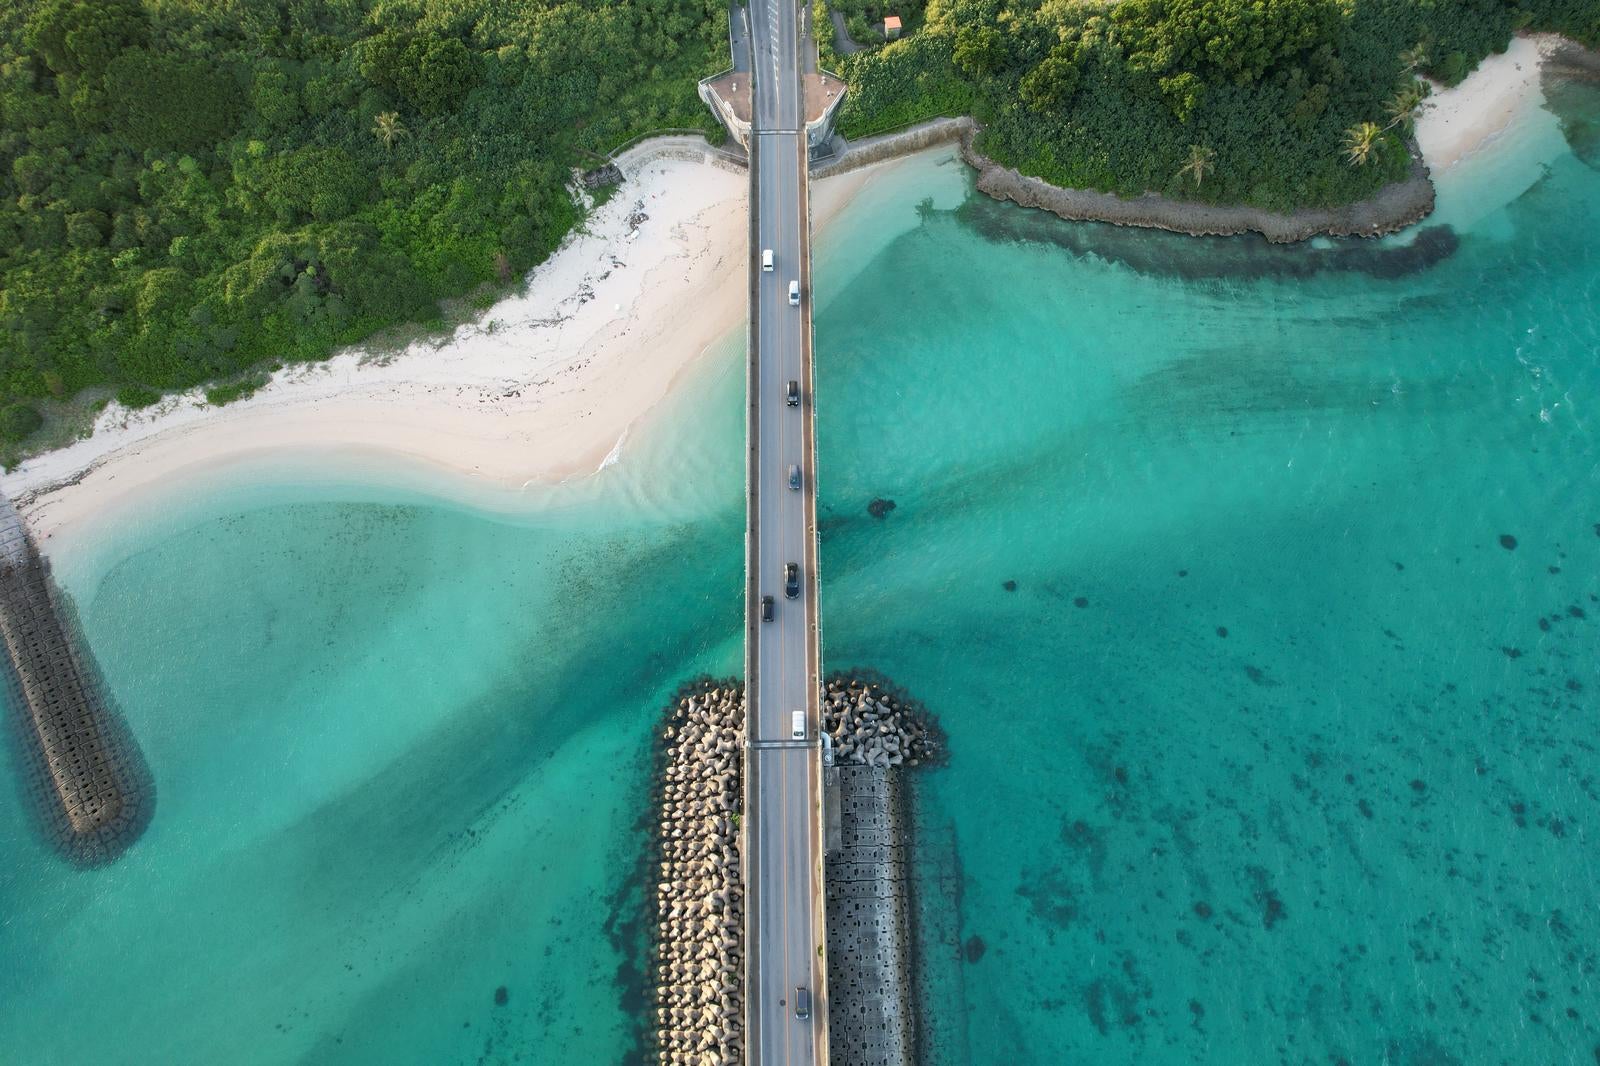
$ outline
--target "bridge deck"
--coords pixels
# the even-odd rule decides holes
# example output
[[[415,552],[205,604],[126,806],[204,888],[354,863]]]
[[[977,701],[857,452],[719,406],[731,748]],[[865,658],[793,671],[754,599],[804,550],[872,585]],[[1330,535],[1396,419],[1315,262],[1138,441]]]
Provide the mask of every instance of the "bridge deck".
[[[746,885],[747,1046],[753,1064],[794,1066],[827,1062],[827,1007],[820,812],[820,649],[815,521],[815,464],[807,150],[801,70],[801,16],[794,0],[757,0],[751,9],[754,91],[750,156],[752,228],[748,399],[747,662]],[[804,713],[804,744],[774,744],[791,740],[795,712]],[[811,1001],[808,1018],[797,1017],[796,989],[805,989]],[[787,595],[786,566],[798,567],[796,595]],[[762,251],[773,252],[774,270],[761,270]],[[762,621],[763,598],[772,599],[772,621]],[[799,467],[799,487],[791,487],[790,467]],[[799,286],[800,302],[791,304],[791,283]],[[790,404],[789,382],[796,382],[797,402]]]

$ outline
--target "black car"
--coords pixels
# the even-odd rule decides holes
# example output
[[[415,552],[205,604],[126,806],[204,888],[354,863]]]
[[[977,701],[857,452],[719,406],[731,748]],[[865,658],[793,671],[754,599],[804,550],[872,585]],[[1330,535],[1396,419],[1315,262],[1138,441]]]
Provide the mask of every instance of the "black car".
[[[810,1016],[810,992],[805,986],[797,986],[795,990],[794,1008],[796,1020],[807,1020]]]
[[[788,406],[798,406],[800,401],[800,393],[798,380],[788,380],[786,391],[786,402]]]
[[[774,614],[774,598],[769,595],[761,597],[761,618],[763,622],[769,622],[773,620]]]
[[[787,598],[794,599],[798,597],[800,590],[799,572],[797,563],[790,562],[784,565],[785,594]]]

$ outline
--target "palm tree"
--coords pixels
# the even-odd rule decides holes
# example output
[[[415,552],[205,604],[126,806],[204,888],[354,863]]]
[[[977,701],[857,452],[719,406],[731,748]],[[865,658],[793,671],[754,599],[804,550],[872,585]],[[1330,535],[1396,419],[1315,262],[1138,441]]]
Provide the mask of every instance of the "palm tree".
[[[1427,94],[1427,87],[1422,81],[1413,80],[1410,84],[1397,90],[1387,104],[1385,110],[1389,120],[1384,130],[1398,126],[1407,132],[1411,128],[1416,110],[1421,106]]]
[[[391,149],[396,141],[409,135],[409,131],[405,127],[397,112],[390,111],[378,114],[374,120],[373,133],[384,145],[386,149]]]
[[[1404,71],[1410,73],[1429,65],[1431,58],[1429,52],[1429,45],[1425,42],[1420,42],[1415,46],[1402,53],[1399,57]]]
[[[1346,131],[1344,141],[1344,154],[1352,166],[1364,166],[1375,157],[1381,142],[1382,130],[1374,123],[1369,121],[1357,124]]]
[[[1178,171],[1178,176],[1191,175],[1198,189],[1206,176],[1214,170],[1215,151],[1208,146],[1190,145],[1188,161]]]

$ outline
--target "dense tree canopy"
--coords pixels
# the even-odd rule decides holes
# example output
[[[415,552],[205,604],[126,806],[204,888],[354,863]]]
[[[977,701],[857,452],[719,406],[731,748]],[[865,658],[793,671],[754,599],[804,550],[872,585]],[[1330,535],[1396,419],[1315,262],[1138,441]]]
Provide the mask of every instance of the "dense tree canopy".
[[[1218,202],[1243,202],[1280,210],[1351,202],[1404,174],[1410,162],[1402,139],[1418,97],[1413,87],[1419,72],[1453,84],[1520,28],[1556,30],[1592,45],[1600,43],[1600,0],[928,0],[914,35],[852,56],[825,56],[852,84],[839,123],[847,136],[860,136],[936,115],[970,113],[987,125],[980,146],[990,157],[1058,184],[1134,195],[1148,191]],[[838,0],[843,10],[854,10],[862,0]]]
[[[40,417],[87,388],[103,388],[129,402],[150,402],[160,391],[237,378],[247,384],[212,390],[221,398],[246,392],[257,364],[315,358],[388,324],[436,317],[439,300],[524,270],[550,253],[579,217],[566,186],[570,172],[638,132],[664,126],[710,126],[693,82],[726,62],[726,7],[718,0],[151,0],[21,0],[0,9],[0,442],[15,442],[38,428]]]

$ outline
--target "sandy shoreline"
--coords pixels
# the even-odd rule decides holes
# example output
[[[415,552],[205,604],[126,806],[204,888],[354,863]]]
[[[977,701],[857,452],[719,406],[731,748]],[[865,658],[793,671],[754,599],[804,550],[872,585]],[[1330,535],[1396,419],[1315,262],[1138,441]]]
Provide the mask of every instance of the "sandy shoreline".
[[[1244,205],[1218,205],[1172,199],[1152,192],[1134,199],[1093,190],[1060,187],[1002,165],[978,152],[975,146],[976,123],[969,117],[939,119],[896,133],[865,139],[819,169],[819,173],[844,173],[858,166],[938,143],[958,142],[964,161],[977,172],[977,189],[995,199],[1044,210],[1070,221],[1087,221],[1159,229],[1195,236],[1226,236],[1257,233],[1276,243],[1292,243],[1318,236],[1379,237],[1399,232],[1429,217],[1436,205],[1434,180],[1496,140],[1501,133],[1541,105],[1540,70],[1544,58],[1578,48],[1557,35],[1514,37],[1506,53],[1487,57],[1465,81],[1450,90],[1436,85],[1416,124],[1417,157],[1407,180],[1386,186],[1368,200],[1338,207],[1281,213]]]
[[[508,492],[592,473],[619,454],[632,427],[681,381],[701,354],[741,326],[745,315],[746,176],[739,172],[667,151],[633,161],[623,187],[552,258],[531,273],[523,290],[441,340],[415,343],[399,354],[377,357],[359,347],[320,363],[283,369],[255,397],[220,408],[208,407],[197,390],[135,413],[114,404],[100,416],[92,436],[26,462],[0,479],[41,543],[86,530],[143,495],[267,456],[316,463],[379,458],[418,470],[441,472]],[[1417,123],[1416,142],[1434,177],[1484,149],[1541,101],[1540,60],[1562,46],[1560,37],[1517,37],[1506,54],[1490,57],[1457,88],[1434,92]],[[957,123],[852,148],[853,162],[819,169],[812,197],[814,227],[821,232],[876,173],[961,132]],[[1087,205],[1033,202],[1066,217],[1160,224]],[[1039,195],[984,173],[990,195],[1032,203]],[[1223,221],[1200,231],[1233,232],[1262,227]],[[1365,215],[1350,232],[1380,231]],[[1140,201],[1119,201],[1138,214]],[[1178,204],[1208,212],[1230,210]]]
[[[621,452],[631,427],[673,389],[703,353],[743,325],[747,181],[744,174],[697,161],[663,157],[630,166],[628,180],[555,255],[531,273],[523,290],[441,340],[414,343],[398,354],[379,356],[357,347],[323,362],[285,368],[253,397],[221,408],[208,406],[198,389],[139,412],[113,405],[100,416],[92,436],[23,463],[0,479],[40,543],[50,548],[154,491],[264,458],[367,465],[380,458],[428,473],[442,472],[508,492],[592,473]],[[813,196],[814,221],[820,231],[868,179],[865,173],[819,185]]]
[[[1454,88],[1445,89],[1435,84],[1416,124],[1415,140],[1430,169],[1437,175],[1493,144],[1508,129],[1544,102],[1539,76],[1543,61],[1563,48],[1566,42],[1557,35],[1543,34],[1515,37],[1504,54],[1488,56],[1471,75]]]
[[[963,154],[979,172],[978,189],[993,197],[1047,210],[1061,217],[1164,229],[1199,236],[1259,233],[1272,242],[1291,243],[1317,236],[1378,237],[1396,233],[1424,220],[1436,208],[1435,181],[1463,160],[1490,146],[1507,129],[1543,104],[1540,74],[1542,60],[1566,43],[1557,35],[1515,36],[1504,54],[1488,56],[1462,83],[1450,89],[1435,85],[1416,122],[1414,138],[1418,155],[1407,180],[1386,186],[1370,199],[1341,207],[1278,213],[1241,205],[1212,205],[1175,201],[1151,193],[1133,200],[1090,190],[1060,189],[995,163],[972,150],[970,135],[963,140]]]

